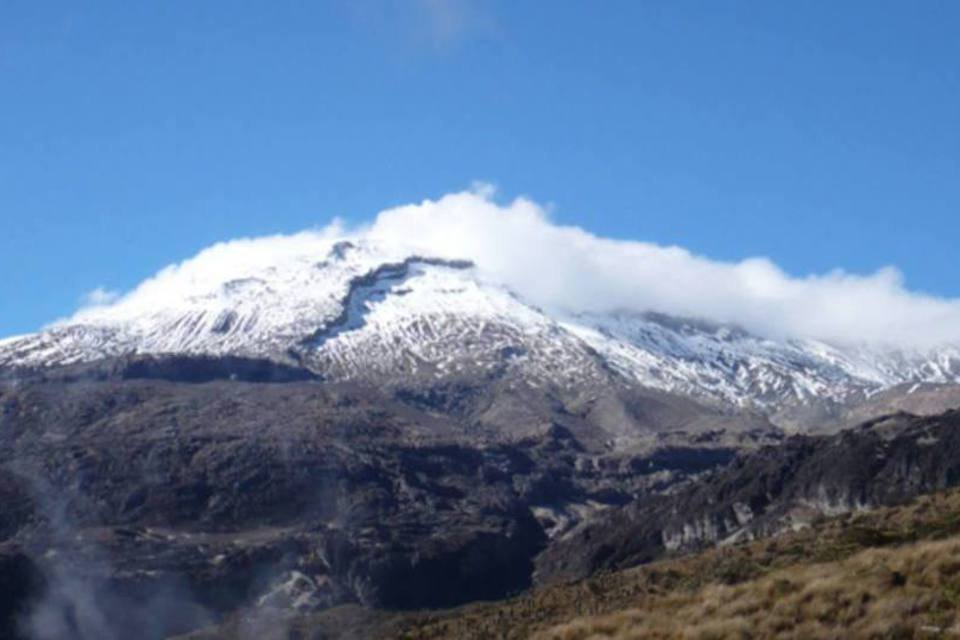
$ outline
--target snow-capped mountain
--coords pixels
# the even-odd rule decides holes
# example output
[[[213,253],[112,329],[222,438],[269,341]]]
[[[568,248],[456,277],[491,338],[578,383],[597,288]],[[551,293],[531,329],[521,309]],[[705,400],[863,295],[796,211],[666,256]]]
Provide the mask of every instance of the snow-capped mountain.
[[[960,383],[960,350],[952,347],[926,352],[866,347],[842,347],[814,341],[768,339],[732,326],[653,313],[619,312],[568,313],[542,310],[486,276],[470,261],[441,259],[369,240],[331,241],[291,255],[237,265],[233,270],[154,279],[115,303],[89,308],[38,333],[0,341],[0,366],[53,366],[128,354],[199,354],[255,357],[302,365],[330,380],[441,380],[459,376],[505,376],[531,386],[551,385],[577,389],[623,384],[652,388],[733,406],[769,410],[787,403],[848,402],[903,383]]]

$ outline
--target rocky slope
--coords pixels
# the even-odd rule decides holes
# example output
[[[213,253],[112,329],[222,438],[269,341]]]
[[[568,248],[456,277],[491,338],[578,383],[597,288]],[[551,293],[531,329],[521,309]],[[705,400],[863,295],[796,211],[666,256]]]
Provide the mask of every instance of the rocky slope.
[[[755,416],[725,414],[658,391],[609,394],[606,412],[554,391],[519,389],[497,378],[472,387],[464,380],[424,395],[420,389],[322,381],[310,370],[243,358],[131,357],[11,375],[0,381],[0,474],[5,508],[0,515],[0,541],[17,570],[39,576],[32,591],[13,593],[4,606],[31,637],[123,638],[134,632],[152,639],[210,624],[231,613],[255,622],[352,603],[375,609],[439,607],[508,596],[538,583],[578,577],[734,539],[753,537],[806,523],[819,515],[872,507],[958,482],[958,413],[929,418],[898,416],[833,436],[788,437]],[[611,406],[616,406],[616,431],[607,430]]]
[[[673,496],[649,497],[624,509],[608,511],[596,521],[549,545],[537,560],[542,584],[503,602],[473,604],[451,610],[401,613],[344,606],[319,612],[285,615],[266,620],[239,611],[218,625],[185,636],[194,640],[244,637],[365,638],[427,638],[764,637],[922,637],[950,634],[960,617],[955,591],[960,570],[955,557],[960,539],[960,496],[955,489],[940,493],[937,489],[957,486],[958,412],[932,419],[899,416],[869,424],[840,437],[795,437],[782,446],[757,452],[673,492]]]
[[[730,415],[655,391],[610,392],[602,408],[558,393],[518,388],[495,378],[483,382],[451,379],[425,393],[421,387],[374,387],[358,382],[324,382],[308,370],[261,360],[178,356],[125,358],[8,375],[0,381],[0,487],[5,508],[0,513],[0,542],[32,561],[47,587],[31,595],[24,623],[31,637],[101,638],[158,637],[202,625],[240,607],[256,610],[315,610],[351,601],[368,607],[415,608],[502,597],[530,586],[537,554],[581,521],[729,461],[738,451],[778,440],[782,435],[761,418]]]
[[[904,501],[918,494],[955,486],[960,482],[960,411],[951,411],[938,416],[921,418],[902,413],[878,419],[832,436],[794,436],[779,444],[741,457],[702,480],[670,494],[646,498],[600,516],[561,539],[537,558],[537,580],[544,582],[586,577],[596,572],[639,564],[669,553],[690,552],[716,544],[724,544],[805,527],[818,517],[874,508]]]

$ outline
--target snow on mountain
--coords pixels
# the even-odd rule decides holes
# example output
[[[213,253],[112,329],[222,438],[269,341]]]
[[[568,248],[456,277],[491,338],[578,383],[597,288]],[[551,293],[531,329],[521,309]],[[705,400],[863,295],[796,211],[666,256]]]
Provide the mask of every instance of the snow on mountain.
[[[510,374],[532,386],[551,384],[570,388],[620,383],[644,386],[743,407],[769,408],[785,402],[849,401],[907,382],[960,383],[960,350],[952,347],[926,352],[865,346],[841,347],[809,340],[772,340],[729,326],[650,313],[618,312],[575,313],[547,312],[529,304],[500,283],[490,281],[472,262],[435,258],[382,242],[314,238],[280,254],[239,261],[232,270],[184,272],[171,282],[149,282],[130,295],[111,304],[89,308],[36,334],[0,341],[0,366],[52,366],[132,353],[229,354],[298,363],[334,380],[437,380],[454,376]]]
[[[739,405],[771,406],[785,400],[800,401],[827,399],[839,402],[862,398],[882,389],[909,382],[955,383],[960,381],[960,351],[951,347],[928,353],[865,347],[841,348],[811,340],[769,340],[733,327],[654,314],[613,313],[577,316],[569,328],[605,357],[614,368],[644,385],[692,395],[706,395]]]

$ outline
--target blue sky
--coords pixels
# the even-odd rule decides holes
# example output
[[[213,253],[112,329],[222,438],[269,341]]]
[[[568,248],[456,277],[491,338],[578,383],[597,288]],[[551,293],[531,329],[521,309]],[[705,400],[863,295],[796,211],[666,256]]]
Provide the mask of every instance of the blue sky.
[[[6,0],[0,11],[0,335],[30,331],[73,310],[84,293],[98,286],[121,290],[216,241],[323,225],[335,215],[362,222],[384,208],[466,188],[476,179],[496,183],[503,199],[522,194],[553,204],[553,218],[605,236],[674,244],[721,261],[767,255],[791,274],[823,273],[838,267],[863,274],[892,263],[904,271],[909,288],[960,297],[956,252],[960,226],[960,4],[953,2],[470,2],[466,0],[232,3],[28,2]]]

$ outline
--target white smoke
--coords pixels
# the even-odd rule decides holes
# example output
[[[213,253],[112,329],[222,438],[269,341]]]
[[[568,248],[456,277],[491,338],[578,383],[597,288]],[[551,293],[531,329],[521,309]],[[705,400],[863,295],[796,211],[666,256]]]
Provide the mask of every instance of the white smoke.
[[[960,342],[960,300],[936,297],[908,290],[899,271],[891,266],[863,276],[838,269],[829,273],[799,277],[787,274],[769,259],[759,257],[732,263],[714,260],[677,247],[599,237],[581,228],[553,223],[544,207],[525,197],[498,205],[490,188],[485,186],[383,211],[371,223],[349,230],[337,221],[325,228],[291,235],[237,240],[214,245],[185,262],[168,267],[113,304],[134,307],[177,304],[185,292],[219,284],[289,260],[323,257],[334,238],[353,237],[401,246],[427,256],[474,260],[483,276],[506,285],[534,304],[558,312],[653,311],[736,324],[762,335],[818,339],[839,344],[861,343],[927,347],[948,342]]]

